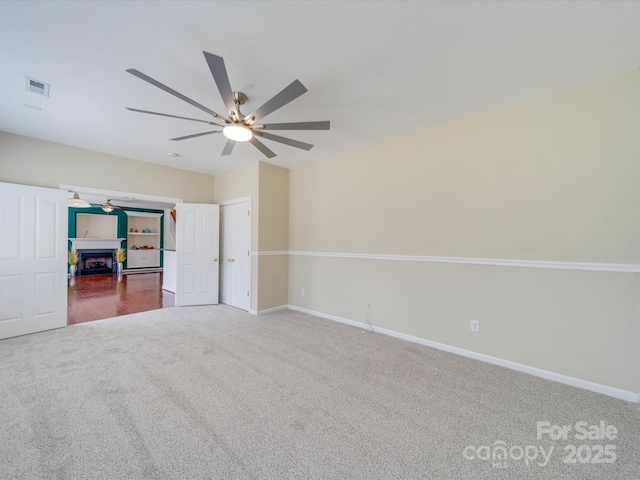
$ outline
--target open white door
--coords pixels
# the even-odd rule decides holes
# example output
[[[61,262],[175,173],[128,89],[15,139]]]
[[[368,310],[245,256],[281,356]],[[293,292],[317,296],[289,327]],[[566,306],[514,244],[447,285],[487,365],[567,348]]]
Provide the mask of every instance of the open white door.
[[[178,203],[176,207],[176,249],[177,269],[175,306],[218,304],[218,291],[219,273],[219,205]]]
[[[68,222],[67,191],[61,190],[4,183],[0,183],[0,339],[67,326],[67,228]]]

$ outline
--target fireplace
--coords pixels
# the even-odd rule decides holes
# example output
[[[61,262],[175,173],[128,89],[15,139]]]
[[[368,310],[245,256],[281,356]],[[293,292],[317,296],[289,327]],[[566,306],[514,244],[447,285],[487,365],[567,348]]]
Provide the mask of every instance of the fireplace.
[[[111,249],[82,249],[78,251],[79,260],[78,263],[78,275],[88,275],[111,274],[117,272],[117,263],[115,260],[115,250]]]
[[[115,259],[115,253],[117,249],[121,247],[121,243],[125,238],[69,238],[73,249],[77,251],[79,258],[77,275],[93,275],[117,273],[117,263]]]

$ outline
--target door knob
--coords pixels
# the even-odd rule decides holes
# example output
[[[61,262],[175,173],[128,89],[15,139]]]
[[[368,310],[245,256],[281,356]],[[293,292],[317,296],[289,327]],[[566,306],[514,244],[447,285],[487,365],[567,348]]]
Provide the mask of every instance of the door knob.
[[[214,260],[212,261],[217,262],[218,260],[218,258],[214,258]]]

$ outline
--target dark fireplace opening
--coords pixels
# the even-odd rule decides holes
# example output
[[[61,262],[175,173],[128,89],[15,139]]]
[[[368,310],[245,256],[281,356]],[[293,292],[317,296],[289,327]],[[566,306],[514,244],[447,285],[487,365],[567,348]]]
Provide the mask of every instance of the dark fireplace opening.
[[[78,265],[79,275],[88,275],[109,274],[116,273],[117,269],[117,264],[115,261],[115,251],[110,249],[96,249],[94,250],[78,250],[79,260]]]

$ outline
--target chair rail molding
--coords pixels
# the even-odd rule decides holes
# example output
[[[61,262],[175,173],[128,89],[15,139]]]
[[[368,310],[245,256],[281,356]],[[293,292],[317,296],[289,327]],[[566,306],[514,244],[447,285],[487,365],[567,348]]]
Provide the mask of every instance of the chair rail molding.
[[[390,254],[346,253],[318,252],[290,251],[288,252],[255,252],[254,255],[281,255],[323,257],[377,260],[440,263],[479,265],[509,267],[572,270],[593,271],[640,274],[640,264],[617,264],[582,262],[570,262],[535,260],[502,259],[455,257],[427,256],[396,255]]]

